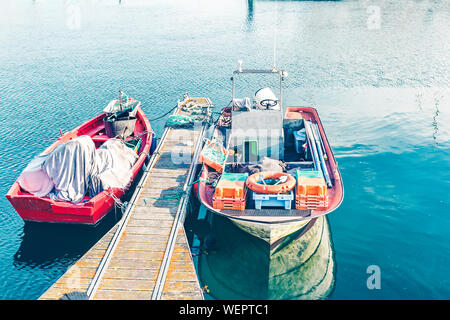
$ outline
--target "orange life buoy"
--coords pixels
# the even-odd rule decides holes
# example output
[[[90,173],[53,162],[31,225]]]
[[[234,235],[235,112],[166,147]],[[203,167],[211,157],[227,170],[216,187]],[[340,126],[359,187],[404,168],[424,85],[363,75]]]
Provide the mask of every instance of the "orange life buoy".
[[[292,176],[287,173],[272,171],[267,172],[259,172],[252,175],[246,180],[246,184],[248,188],[258,193],[269,194],[276,194],[290,191],[294,188],[296,183],[296,179]],[[262,182],[260,176],[263,175],[263,179],[280,179],[280,177],[284,176],[288,177],[287,178],[286,182],[278,184],[272,185],[267,185]]]

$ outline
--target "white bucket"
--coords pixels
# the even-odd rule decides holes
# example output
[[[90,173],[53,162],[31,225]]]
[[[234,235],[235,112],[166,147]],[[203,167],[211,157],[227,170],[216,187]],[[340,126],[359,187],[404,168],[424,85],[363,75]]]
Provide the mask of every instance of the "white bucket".
[[[266,87],[255,92],[255,99],[257,107],[257,108],[262,109],[267,109],[278,110],[280,109],[279,105],[279,101],[276,97],[275,95],[270,88]],[[265,102],[269,104],[265,106]],[[260,103],[262,102],[263,104]]]

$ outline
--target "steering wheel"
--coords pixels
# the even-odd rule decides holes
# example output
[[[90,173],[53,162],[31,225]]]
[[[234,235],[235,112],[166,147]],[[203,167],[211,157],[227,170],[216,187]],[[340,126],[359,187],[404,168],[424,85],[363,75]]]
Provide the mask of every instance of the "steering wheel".
[[[265,99],[260,101],[260,105],[267,109],[267,108],[276,106],[278,104],[278,100],[270,99]]]

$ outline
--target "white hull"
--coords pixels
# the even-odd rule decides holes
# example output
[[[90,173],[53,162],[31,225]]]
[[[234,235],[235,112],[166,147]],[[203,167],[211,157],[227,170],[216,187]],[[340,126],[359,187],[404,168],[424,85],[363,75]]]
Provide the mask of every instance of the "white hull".
[[[235,219],[228,217],[237,227],[246,232],[254,236],[267,242],[271,245],[277,241],[284,238],[289,235],[301,229],[307,225],[311,220],[311,219],[299,221],[278,223],[265,223]]]

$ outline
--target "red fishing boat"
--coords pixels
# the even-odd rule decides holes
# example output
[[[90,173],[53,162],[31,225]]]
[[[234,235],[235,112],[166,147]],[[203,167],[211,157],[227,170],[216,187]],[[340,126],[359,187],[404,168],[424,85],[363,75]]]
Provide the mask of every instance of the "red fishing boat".
[[[243,70],[240,65],[238,70],[233,73],[232,107],[224,108],[202,151],[200,160],[203,164],[197,188],[198,198],[207,210],[215,214],[226,217],[243,230],[272,244],[299,230],[303,234],[307,232],[319,217],[334,211],[342,202],[344,192],[340,172],[316,109],[311,107],[282,107],[282,82],[287,74],[284,70]],[[269,74],[280,75],[280,99],[268,88],[257,90],[252,103],[250,98],[235,99],[235,77],[245,74]]]
[[[123,188],[109,188],[91,197],[87,195],[78,203],[63,201],[46,196],[36,196],[23,189],[18,180],[13,184],[6,196],[17,212],[24,221],[84,224],[93,225],[100,221],[114,206],[126,192],[144,164],[151,150],[153,138],[153,132],[149,121],[140,107],[140,101],[127,97],[126,105],[132,108],[133,129],[122,139],[134,148],[136,160],[131,167],[131,181]],[[103,112],[69,132],[63,134],[49,147],[44,151],[43,155],[49,154],[59,146],[79,137],[84,136],[89,136],[97,149],[110,139],[114,138],[110,133],[107,119],[110,114]],[[114,100],[108,106],[119,105],[119,100]]]

